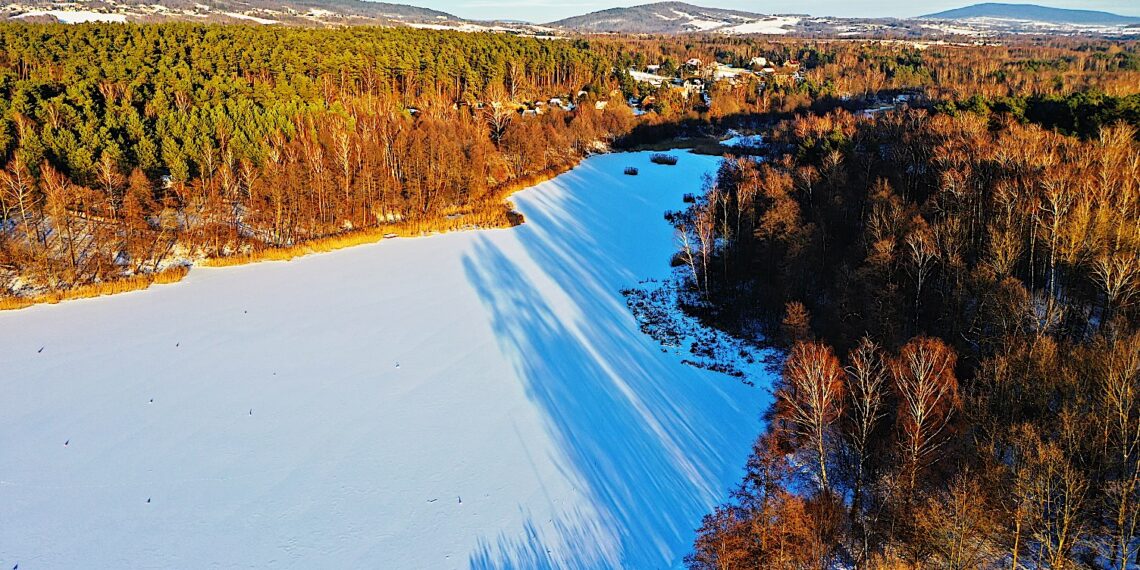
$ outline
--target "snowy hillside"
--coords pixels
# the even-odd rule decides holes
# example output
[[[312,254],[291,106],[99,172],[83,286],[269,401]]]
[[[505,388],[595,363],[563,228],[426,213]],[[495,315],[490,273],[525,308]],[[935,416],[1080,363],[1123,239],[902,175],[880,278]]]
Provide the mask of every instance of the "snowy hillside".
[[[24,0],[4,4],[0,12],[0,16],[18,20],[55,20],[65,23],[78,23],[94,21],[117,22],[148,22],[177,20],[197,22],[314,25],[397,25],[430,24],[442,27],[458,27],[468,23],[454,15],[430,9],[401,4],[355,0],[216,0],[205,3],[189,0],[125,0],[106,2],[99,0]]]
[[[1140,22],[1140,17],[1123,16],[1102,11],[1061,9],[1030,4],[983,3],[922,16],[920,20],[932,22],[922,25],[926,29],[961,35],[989,35],[1002,33],[1053,34],[1092,34],[1113,36],[1126,35],[1134,36],[1140,31],[1136,27]]]
[[[680,2],[661,2],[645,5],[608,9],[562,20],[548,24],[553,27],[589,32],[665,33],[710,32],[733,34],[763,33],[768,34],[787,34],[802,18],[798,16],[771,16],[733,10],[702,7]]]
[[[1130,17],[1101,11],[1065,9],[1029,4],[982,3],[922,16],[922,18],[940,20],[965,20],[989,18],[1060,24],[1099,26],[1140,24],[1140,17]]]
[[[396,568],[674,567],[680,563],[701,517],[738,482],[767,394],[730,377],[686,366],[640,332],[619,290],[646,278],[665,278],[674,243],[662,211],[678,208],[718,159],[684,154],[676,167],[649,164],[648,153],[591,157],[573,171],[514,197],[528,222],[519,228],[398,240],[295,260],[222,269],[196,269],[181,283],[129,294],[0,313],[0,505],[0,568],[349,567]],[[640,176],[622,176],[625,166],[638,166]]]

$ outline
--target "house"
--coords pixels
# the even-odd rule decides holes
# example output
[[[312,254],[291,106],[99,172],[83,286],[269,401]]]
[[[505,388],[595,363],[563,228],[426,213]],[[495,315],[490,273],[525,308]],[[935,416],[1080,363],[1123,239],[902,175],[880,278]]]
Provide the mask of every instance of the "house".
[[[645,69],[646,72],[651,74],[655,74],[659,72],[661,67],[661,65],[647,65]]]
[[[699,69],[702,65],[702,61],[697,58],[692,58],[686,62],[686,66]]]
[[[758,57],[751,58],[749,65],[755,67],[760,67],[762,68],[768,66],[768,60],[764,57]]]
[[[595,102],[595,109],[598,110],[605,110],[608,105],[608,101],[601,100],[603,101],[599,101]]]
[[[551,98],[548,102],[550,106],[559,108],[565,111],[569,111],[574,109],[574,105],[571,103],[561,98]]]
[[[682,86],[683,92],[683,96],[687,98],[691,95],[703,93],[705,88],[704,82],[700,79],[695,78],[691,78],[685,80]]]

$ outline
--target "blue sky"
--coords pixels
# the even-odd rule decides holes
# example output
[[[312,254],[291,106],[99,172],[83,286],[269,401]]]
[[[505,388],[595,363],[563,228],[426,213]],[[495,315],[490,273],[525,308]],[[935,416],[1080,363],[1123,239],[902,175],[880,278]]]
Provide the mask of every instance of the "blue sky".
[[[988,0],[946,0],[924,1],[904,0],[796,0],[788,2],[745,0],[686,0],[694,4],[712,7],[728,8],[760,13],[805,13],[816,15],[859,17],[915,16],[971,4]],[[536,22],[545,22],[611,7],[644,4],[653,0],[590,0],[583,2],[552,0],[385,0],[390,2],[405,3],[444,11],[468,19],[515,19]],[[1070,0],[1061,2],[1041,1],[1042,5],[1065,8],[1100,10],[1127,15],[1140,15],[1140,9],[1134,0]]]

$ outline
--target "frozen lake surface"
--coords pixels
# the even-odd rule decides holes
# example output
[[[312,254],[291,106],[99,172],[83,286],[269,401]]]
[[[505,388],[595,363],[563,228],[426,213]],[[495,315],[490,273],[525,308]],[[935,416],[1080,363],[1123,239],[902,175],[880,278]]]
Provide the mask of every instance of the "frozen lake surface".
[[[644,153],[595,156],[559,178],[514,195],[527,223],[517,228],[395,240],[295,260],[216,269],[195,268],[182,283],[126,294],[0,314],[0,568],[351,568],[659,568],[679,566],[702,516],[738,482],[767,397],[764,389],[687,365],[640,332],[619,291],[643,279],[667,277],[674,239],[662,212],[682,208],[681,195],[699,190],[701,175],[714,170],[718,159],[682,153],[677,167],[655,165]],[[640,176],[623,176],[625,166],[638,166]]]

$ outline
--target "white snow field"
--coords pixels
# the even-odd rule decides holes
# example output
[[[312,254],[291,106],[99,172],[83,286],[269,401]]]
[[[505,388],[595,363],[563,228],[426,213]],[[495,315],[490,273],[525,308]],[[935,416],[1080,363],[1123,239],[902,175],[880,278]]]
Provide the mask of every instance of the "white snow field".
[[[122,295],[0,313],[0,568],[391,568],[666,568],[680,566],[702,516],[737,483],[769,396],[727,376],[690,367],[640,332],[619,291],[641,279],[667,277],[674,240],[662,212],[682,207],[681,195],[695,191],[719,159],[682,153],[677,167],[650,164],[649,153],[597,155],[566,174],[513,197],[527,223],[517,228],[395,240],[292,260],[218,269],[195,268],[183,282]],[[640,176],[623,176],[624,166],[638,166]]]
[[[126,15],[79,10],[32,10],[12,17],[13,19],[17,19],[41,16],[45,15],[54,17],[62,23],[69,24],[75,24],[93,22],[102,22],[125,23],[127,19]]]

